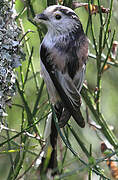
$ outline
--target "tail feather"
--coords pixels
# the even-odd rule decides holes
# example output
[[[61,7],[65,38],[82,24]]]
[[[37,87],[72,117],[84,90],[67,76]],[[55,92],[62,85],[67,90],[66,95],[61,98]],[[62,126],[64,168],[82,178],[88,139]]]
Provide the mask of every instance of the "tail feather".
[[[76,111],[73,111],[73,114],[72,115],[77,124],[82,128],[83,128],[85,127],[85,123],[84,119],[80,110]]]

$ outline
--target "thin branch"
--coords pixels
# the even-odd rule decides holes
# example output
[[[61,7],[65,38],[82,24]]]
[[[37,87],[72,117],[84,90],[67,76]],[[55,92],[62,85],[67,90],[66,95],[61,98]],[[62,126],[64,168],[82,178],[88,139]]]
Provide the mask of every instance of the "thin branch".
[[[25,132],[26,132],[40,122],[41,120],[46,118],[51,112],[48,113],[43,117],[40,119],[36,121],[32,124],[26,128],[23,128],[25,129],[14,136],[10,138],[10,139],[5,141],[1,143],[0,142],[0,147],[7,143],[9,141],[10,143],[11,140],[16,138]],[[41,141],[41,142],[45,142],[42,138]]]
[[[29,57],[27,69],[25,76],[24,82],[23,85],[23,90],[28,79],[28,75],[30,70],[29,69],[31,62],[34,50],[34,47],[32,47],[30,56]]]
[[[11,129],[7,127],[2,124],[0,126],[0,131],[4,130],[7,131],[19,134],[20,133],[22,133],[17,131],[18,130],[12,129]],[[42,139],[38,136],[32,134],[28,132],[27,131],[23,132],[24,131],[23,129],[22,134],[23,134],[31,138],[33,138],[37,140],[41,140]]]

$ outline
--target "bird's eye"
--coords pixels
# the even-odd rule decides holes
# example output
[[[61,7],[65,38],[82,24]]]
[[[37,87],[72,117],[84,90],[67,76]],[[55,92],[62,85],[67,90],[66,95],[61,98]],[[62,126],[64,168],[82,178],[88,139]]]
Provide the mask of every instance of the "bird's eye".
[[[58,21],[59,20],[61,19],[61,15],[60,14],[56,14],[55,17]]]

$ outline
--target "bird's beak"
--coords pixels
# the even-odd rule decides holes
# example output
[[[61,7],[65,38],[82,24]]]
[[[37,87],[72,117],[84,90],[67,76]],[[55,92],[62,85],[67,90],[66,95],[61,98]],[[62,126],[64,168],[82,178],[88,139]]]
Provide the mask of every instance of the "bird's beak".
[[[37,14],[34,19],[35,22],[37,23],[43,21],[41,20],[47,21],[48,19],[47,15],[46,15],[43,13],[39,14]]]

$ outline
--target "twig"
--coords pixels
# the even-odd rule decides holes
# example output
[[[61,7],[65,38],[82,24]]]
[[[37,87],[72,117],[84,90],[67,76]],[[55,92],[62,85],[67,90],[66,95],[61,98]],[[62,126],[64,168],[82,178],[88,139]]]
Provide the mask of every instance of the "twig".
[[[2,124],[0,126],[0,131],[1,131],[3,130],[8,131],[19,134],[20,133],[22,133],[17,131],[18,130],[12,129],[11,129],[7,127]],[[27,137],[33,138],[37,140],[41,140],[42,139],[38,136],[32,134],[24,130],[23,129],[22,134],[29,136]],[[23,132],[24,131],[26,132]]]
[[[99,112],[99,115],[96,109],[94,104],[94,100],[90,93],[89,92],[88,88],[84,85],[81,92],[83,98],[90,110],[94,116],[96,120],[96,121],[102,128],[101,130],[104,135],[114,147],[115,148],[117,148],[118,146],[118,141],[114,134],[113,133],[109,128],[105,120],[101,114]]]
[[[20,44],[27,34],[31,32],[34,33],[35,33],[35,31],[29,30],[22,36],[22,37],[19,42],[19,44]]]
[[[114,39],[115,33],[115,29],[113,35],[111,42],[110,47],[107,54],[106,59],[104,61],[103,65],[101,69],[101,74],[103,72],[104,68],[110,54],[112,47]]]
[[[32,124],[26,128],[21,132],[20,132],[14,136],[9,139],[9,143],[12,139],[18,138],[16,137],[20,136],[22,133],[26,132],[38,123],[43,119],[47,117],[50,113],[51,112],[48,113],[43,117],[40,119],[36,121]],[[7,143],[8,141],[7,139],[6,141],[5,141],[1,143],[0,142],[0,147]],[[41,141],[41,142],[45,142],[42,138]]]
[[[107,61],[106,64],[108,64],[115,67],[118,67],[118,60],[114,61],[116,62]],[[95,55],[91,53],[89,53],[88,56],[89,57],[96,60],[97,59],[96,55]],[[101,57],[101,61],[103,64],[106,58],[105,54],[104,57]],[[102,55],[103,55],[103,54],[102,53]]]
[[[31,62],[34,50],[34,48],[32,47],[30,56],[29,57],[27,69],[25,76],[24,82],[23,85],[23,90],[24,88],[28,78],[29,69]]]
[[[31,66],[34,78],[37,90],[38,92],[39,88],[39,85],[38,80],[36,75],[34,66],[32,60],[31,62]],[[31,52],[30,47],[28,42],[25,43],[27,44],[26,45],[29,57],[31,54]],[[20,24],[21,27],[24,34],[25,34],[25,31],[21,20],[19,20]],[[24,36],[25,40],[27,41],[27,35],[26,37],[26,35]]]
[[[104,49],[106,43],[107,37],[108,32],[110,24],[112,12],[113,2],[113,0],[111,0],[110,9],[108,20],[108,22],[106,26],[106,30],[104,34],[104,36],[103,49]]]

